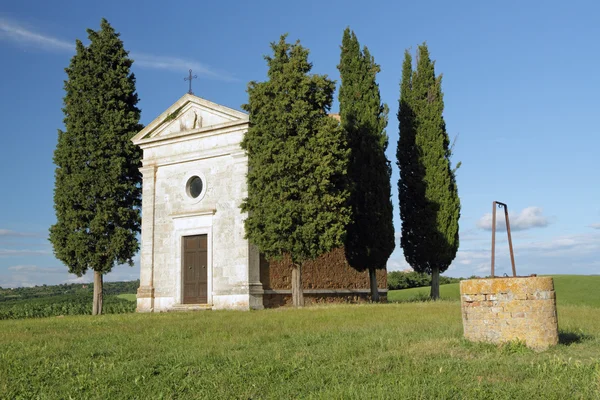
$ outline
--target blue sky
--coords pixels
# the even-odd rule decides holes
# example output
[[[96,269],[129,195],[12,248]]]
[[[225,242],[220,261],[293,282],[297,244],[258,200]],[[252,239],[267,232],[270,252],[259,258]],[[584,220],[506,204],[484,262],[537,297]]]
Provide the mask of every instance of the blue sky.
[[[395,155],[398,134],[396,114],[403,52],[427,40],[438,73],[442,73],[447,128],[452,137],[458,136],[454,161],[463,161],[457,177],[462,206],[460,250],[447,274],[458,277],[489,272],[491,202],[496,199],[509,205],[518,274],[567,273],[600,274],[600,188],[598,174],[600,90],[600,51],[598,47],[600,4],[594,1],[496,1],[364,2],[353,1],[251,2],[116,2],[18,1],[0,5],[0,106],[2,122],[0,137],[0,286],[7,287],[89,281],[91,277],[76,278],[53,255],[46,233],[55,220],[53,205],[54,166],[51,160],[62,121],[63,72],[74,52],[75,38],[87,42],[86,28],[98,29],[103,16],[116,28],[133,59],[143,123],[149,123],[188,90],[183,78],[191,67],[200,78],[194,82],[194,94],[238,110],[247,99],[246,86],[249,80],[265,80],[267,67],[262,56],[270,52],[269,44],[285,32],[309,48],[314,71],[339,80],[337,66],[343,29],[349,25],[383,68],[378,79],[383,99],[390,107],[388,158],[394,163],[393,192],[396,232],[400,233]],[[511,271],[504,232],[498,235],[497,270],[500,274]],[[117,266],[106,280],[127,280],[139,278],[137,267]],[[406,269],[399,242],[388,264],[388,270]]]

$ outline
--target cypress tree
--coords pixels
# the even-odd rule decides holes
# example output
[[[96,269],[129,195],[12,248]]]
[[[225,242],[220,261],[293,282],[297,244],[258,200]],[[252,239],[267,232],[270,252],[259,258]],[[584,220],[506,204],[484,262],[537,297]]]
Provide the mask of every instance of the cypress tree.
[[[399,188],[400,212],[402,223],[402,233],[401,244],[407,261],[415,271],[432,274],[431,296],[434,300],[439,298],[439,274],[447,269],[455,257],[459,245],[458,222],[460,215],[460,205],[454,171],[451,167],[451,148],[443,116],[443,94],[441,88],[442,76],[435,76],[434,63],[430,58],[426,43],[418,47],[416,67],[416,71],[412,71],[412,60],[407,50],[403,66],[400,100],[398,116],[400,133],[397,150],[397,160],[400,171]]]
[[[242,107],[250,113],[250,127],[242,143],[249,157],[248,194],[242,205],[242,210],[249,213],[245,223],[246,236],[268,259],[280,259],[288,253],[294,266],[292,272],[292,293],[295,306],[303,306],[301,275],[302,264],[342,245],[350,211],[347,205],[348,194],[345,174],[347,167],[348,149],[343,133],[337,121],[327,115],[332,103],[335,83],[323,75],[309,74],[313,65],[308,60],[309,51],[298,43],[288,45],[285,34],[278,42],[270,44],[274,55],[265,57],[269,68],[267,82],[250,82],[248,86],[249,102]]]
[[[54,154],[55,176],[54,204],[57,221],[50,229],[49,239],[53,246],[55,256],[67,266],[70,273],[82,276],[89,269],[94,270],[94,297],[92,314],[102,314],[102,276],[111,271],[115,265],[126,263],[133,266],[133,257],[140,247],[136,235],[140,231],[141,175],[139,171],[141,151],[129,141],[141,128],[139,123],[140,111],[137,107],[138,99],[135,89],[135,77],[130,71],[132,61],[114,29],[106,20],[102,18],[100,31],[87,30],[90,43],[87,47],[80,40],[76,40],[76,53],[72,58],[66,72],[64,106],[63,110],[65,130],[58,130],[58,141]]]
[[[395,246],[393,219],[393,209],[391,201],[391,165],[385,154],[389,142],[385,129],[387,124],[388,106],[381,103],[379,87],[376,81],[376,76],[380,69],[366,47],[361,51],[357,36],[347,27],[343,36],[339,69],[341,77],[339,96],[341,124],[346,135],[350,151],[350,158],[348,168],[348,178],[350,182],[350,202],[352,213],[352,220],[348,226],[345,247],[346,258],[351,266],[360,271],[369,270],[372,301],[379,301],[379,296],[376,277],[376,269],[385,269],[387,261]]]

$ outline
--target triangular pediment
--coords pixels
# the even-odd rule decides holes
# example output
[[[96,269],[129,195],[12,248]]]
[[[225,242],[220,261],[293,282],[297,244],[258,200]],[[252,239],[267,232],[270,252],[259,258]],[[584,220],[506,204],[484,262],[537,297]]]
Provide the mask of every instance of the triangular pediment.
[[[156,139],[179,136],[200,131],[208,131],[211,127],[218,128],[225,127],[229,125],[234,125],[241,122],[248,122],[249,119],[247,114],[209,101],[193,95],[186,94],[170,107],[135,136],[132,140],[135,144],[139,144],[151,139]]]

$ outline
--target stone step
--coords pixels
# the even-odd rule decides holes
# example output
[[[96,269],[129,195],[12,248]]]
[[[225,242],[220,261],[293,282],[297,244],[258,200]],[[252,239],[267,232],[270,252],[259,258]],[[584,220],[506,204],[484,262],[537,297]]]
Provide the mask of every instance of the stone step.
[[[208,311],[212,310],[212,305],[206,304],[178,304],[173,306],[167,311],[172,312],[194,311]]]

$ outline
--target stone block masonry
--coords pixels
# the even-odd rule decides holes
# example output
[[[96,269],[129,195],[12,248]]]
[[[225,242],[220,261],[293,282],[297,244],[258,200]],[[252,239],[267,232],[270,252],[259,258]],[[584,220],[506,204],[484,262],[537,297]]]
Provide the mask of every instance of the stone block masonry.
[[[529,347],[536,350],[544,350],[558,343],[558,324],[553,277],[518,277],[510,278],[474,279],[461,281],[460,286],[462,315],[465,338],[472,341],[483,341],[495,343],[500,343],[518,340],[523,341]]]

